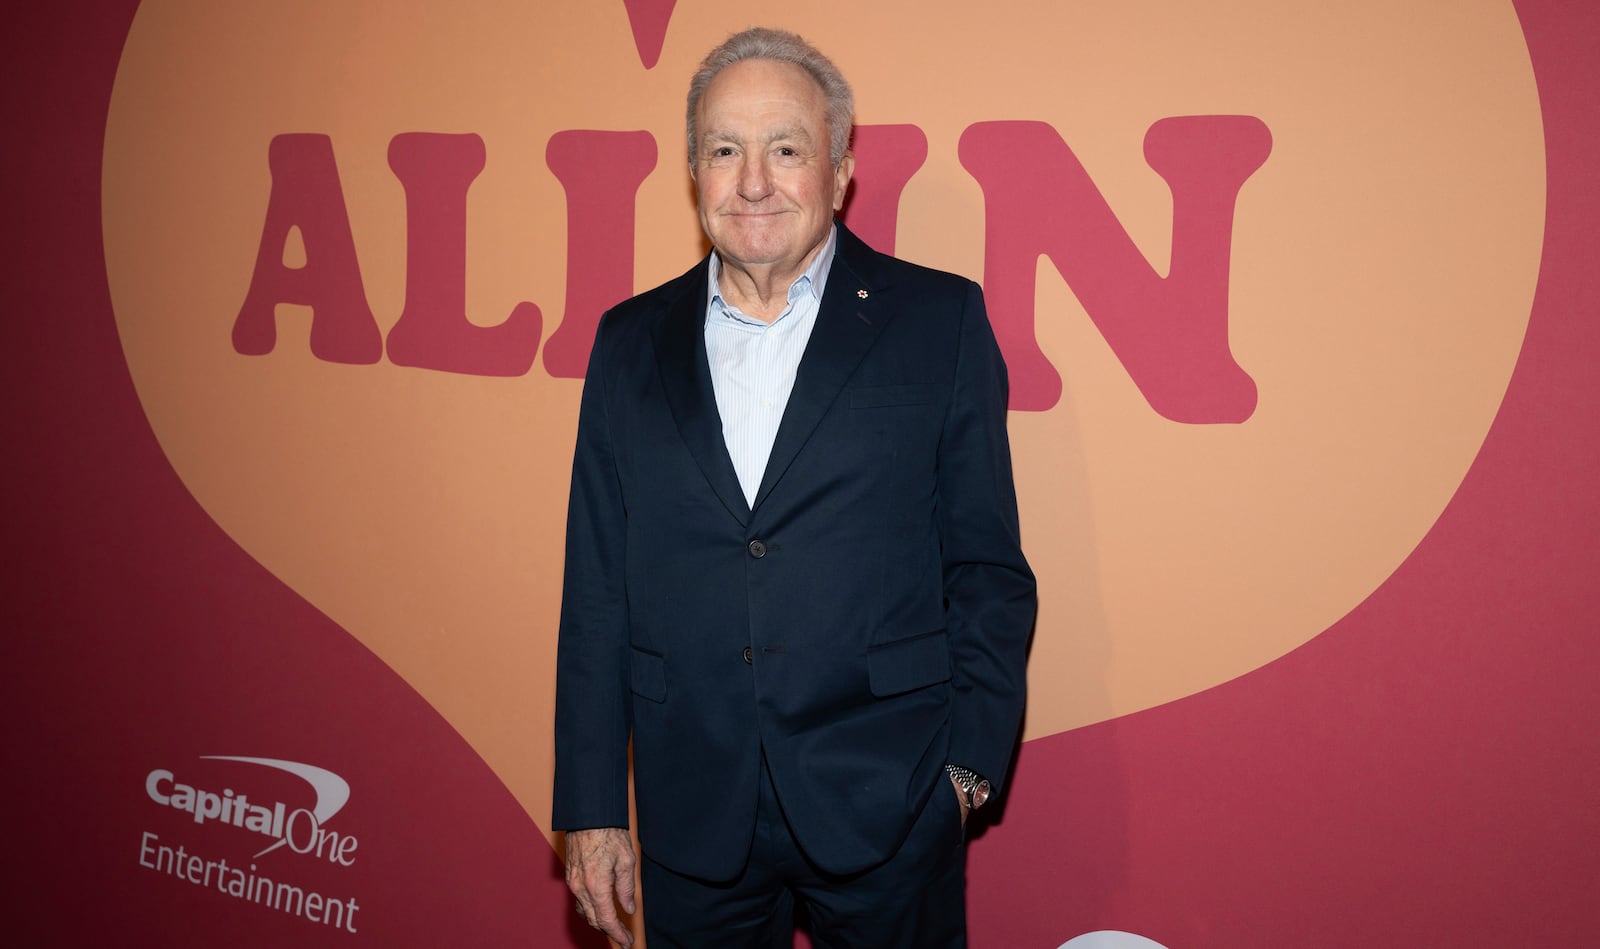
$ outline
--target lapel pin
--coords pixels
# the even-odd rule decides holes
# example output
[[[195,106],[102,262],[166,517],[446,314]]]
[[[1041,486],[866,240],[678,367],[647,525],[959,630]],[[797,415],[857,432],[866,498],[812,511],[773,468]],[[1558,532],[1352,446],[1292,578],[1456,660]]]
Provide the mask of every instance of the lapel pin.
[[[866,299],[869,295],[867,290],[863,289],[859,289],[857,294],[860,299]]]

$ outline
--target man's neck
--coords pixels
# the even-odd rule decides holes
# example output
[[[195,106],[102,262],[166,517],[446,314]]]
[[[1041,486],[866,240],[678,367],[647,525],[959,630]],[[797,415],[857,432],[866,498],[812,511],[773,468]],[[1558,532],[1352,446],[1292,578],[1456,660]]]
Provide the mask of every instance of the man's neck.
[[[724,301],[749,317],[769,323],[776,319],[787,307],[789,289],[809,268],[818,255],[827,244],[826,239],[814,248],[795,267],[772,264],[751,267],[734,264],[719,256],[718,290]]]

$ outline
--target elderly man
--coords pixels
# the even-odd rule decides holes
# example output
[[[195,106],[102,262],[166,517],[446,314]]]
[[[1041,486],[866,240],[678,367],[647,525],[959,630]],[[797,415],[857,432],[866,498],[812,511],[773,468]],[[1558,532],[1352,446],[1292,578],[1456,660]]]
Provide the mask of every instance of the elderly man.
[[[817,946],[932,947],[964,945],[964,821],[1000,788],[1017,737],[1025,690],[1025,655],[1035,610],[1035,583],[1022,553],[1005,425],[1006,374],[975,283],[875,253],[835,220],[852,177],[852,91],[833,64],[795,34],[751,28],[713,50],[691,82],[687,106],[689,162],[711,255],[680,277],[621,304],[602,318],[583,390],[572,482],[558,660],[554,828],[566,830],[567,876],[583,917],[624,947],[632,940],[617,911],[635,912],[634,856],[627,830],[630,739],[638,815],[646,934],[652,948],[786,945],[800,900]]]

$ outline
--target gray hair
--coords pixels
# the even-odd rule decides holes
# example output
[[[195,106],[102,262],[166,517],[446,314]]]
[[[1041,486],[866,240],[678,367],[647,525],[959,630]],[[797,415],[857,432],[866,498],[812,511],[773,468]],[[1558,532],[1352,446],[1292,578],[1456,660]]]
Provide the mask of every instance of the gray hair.
[[[697,156],[697,110],[706,88],[721,70],[738,62],[750,59],[765,59],[799,65],[816,81],[825,98],[827,123],[830,141],[830,161],[836,167],[848,149],[854,114],[853,92],[836,65],[798,34],[776,29],[753,27],[733,35],[709,53],[691,80],[687,100],[687,138],[689,163],[693,167]]]

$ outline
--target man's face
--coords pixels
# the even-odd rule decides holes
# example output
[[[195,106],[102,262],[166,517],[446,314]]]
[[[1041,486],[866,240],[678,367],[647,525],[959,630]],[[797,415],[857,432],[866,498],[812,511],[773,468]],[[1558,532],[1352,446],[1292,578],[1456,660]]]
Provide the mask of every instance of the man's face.
[[[823,92],[805,70],[797,65],[753,58],[725,67],[708,85],[697,108],[698,143],[693,170],[703,228],[725,263],[743,271],[770,267],[775,275],[792,278],[800,273],[809,255],[824,243],[834,214],[841,206],[853,168],[853,157],[847,154],[836,169],[829,161],[830,144]]]

